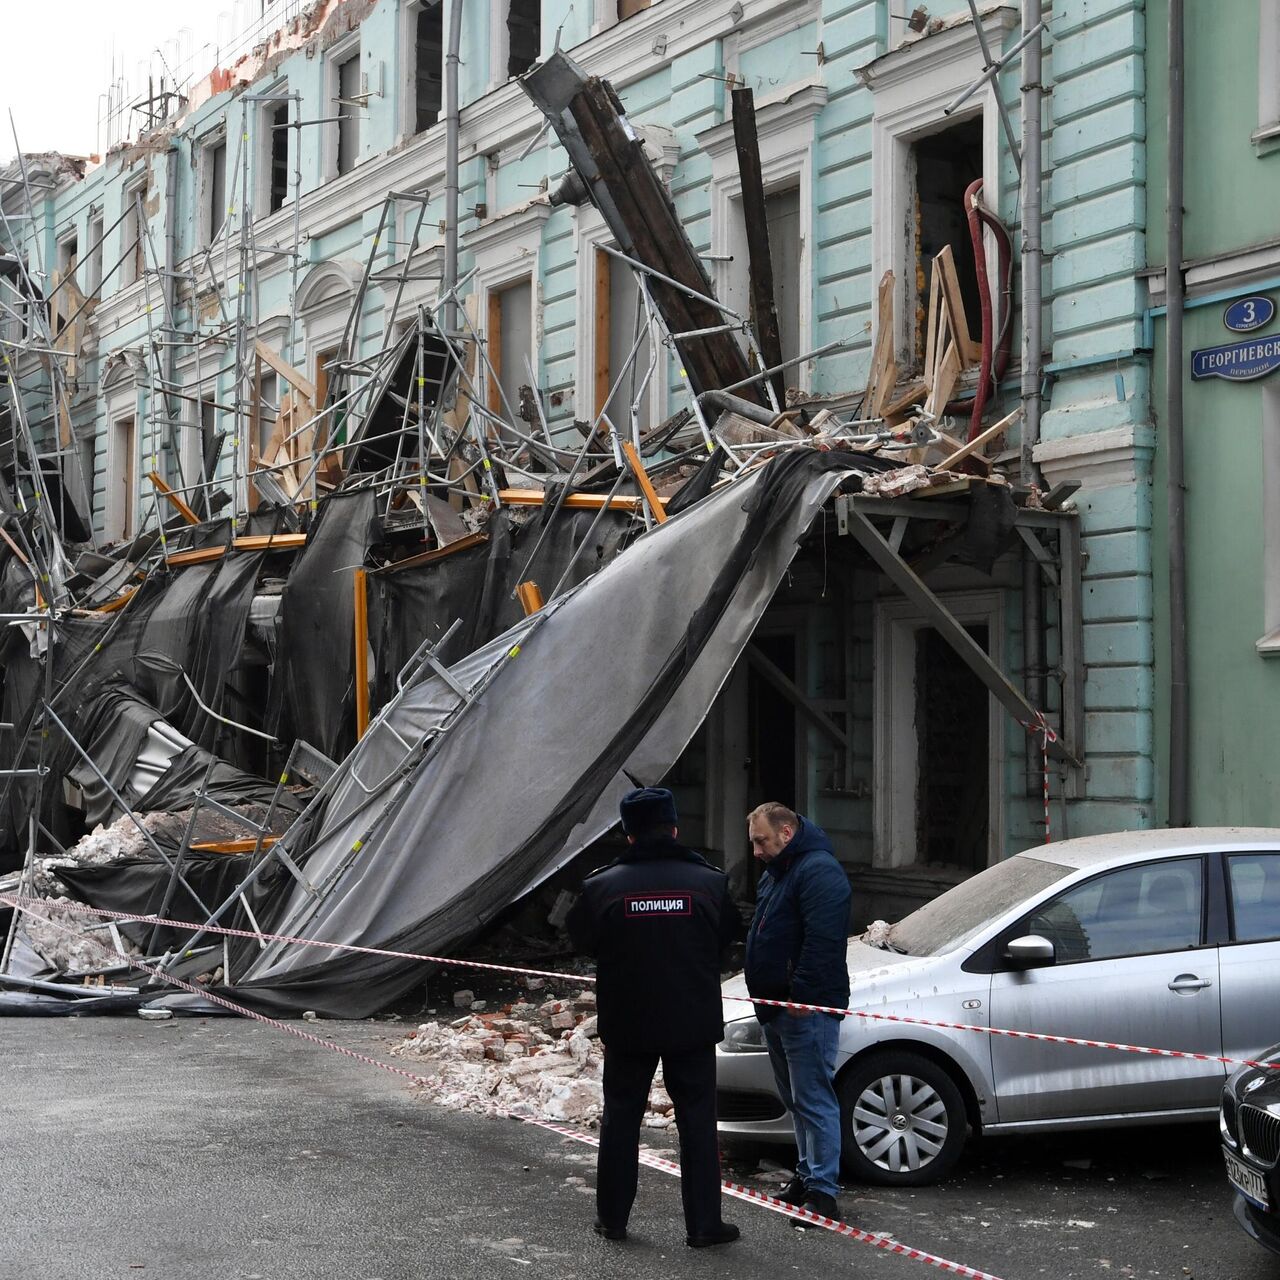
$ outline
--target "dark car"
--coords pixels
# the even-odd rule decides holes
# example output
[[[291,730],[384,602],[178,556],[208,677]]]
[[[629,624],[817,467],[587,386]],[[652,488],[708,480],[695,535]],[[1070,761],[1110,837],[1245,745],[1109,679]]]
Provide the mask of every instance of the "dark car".
[[[1276,1067],[1243,1067],[1231,1075],[1224,1089],[1220,1114],[1220,1125],[1227,1176],[1236,1192],[1234,1212],[1243,1229],[1263,1246],[1280,1255],[1280,1113],[1280,1046],[1275,1046],[1258,1060]]]

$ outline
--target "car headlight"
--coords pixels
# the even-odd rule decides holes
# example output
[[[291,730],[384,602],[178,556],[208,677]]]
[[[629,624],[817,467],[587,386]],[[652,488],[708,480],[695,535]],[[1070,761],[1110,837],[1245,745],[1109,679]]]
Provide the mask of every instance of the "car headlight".
[[[765,1040],[763,1027],[755,1017],[728,1023],[725,1029],[725,1036],[719,1047],[724,1053],[754,1053],[767,1052],[767,1045]]]
[[[1234,1148],[1238,1145],[1236,1116],[1237,1108],[1236,1098],[1229,1088],[1224,1090],[1221,1101],[1219,1120],[1221,1137],[1229,1145]]]

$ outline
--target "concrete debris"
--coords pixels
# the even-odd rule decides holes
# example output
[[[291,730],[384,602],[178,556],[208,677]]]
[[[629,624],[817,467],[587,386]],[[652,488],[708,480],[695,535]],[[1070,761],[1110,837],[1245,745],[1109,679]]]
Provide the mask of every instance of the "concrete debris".
[[[68,973],[92,972],[119,965],[123,958],[116,948],[113,936],[100,925],[69,909],[65,898],[45,897],[36,912],[22,914],[19,932],[33,949],[56,971]],[[141,955],[140,950],[120,934],[127,955]]]
[[[475,999],[475,993],[468,989],[463,989],[455,992],[452,997],[452,1001],[455,1008],[464,1009],[470,1009]]]
[[[883,948],[888,942],[892,926],[884,920],[877,920],[869,924],[865,931],[858,937],[858,941],[865,943],[866,945]]]
[[[428,1078],[420,1096],[447,1109],[491,1114],[512,1112],[588,1126],[597,1124],[603,1108],[603,1048],[595,1032],[594,993],[584,992],[572,1001],[550,1000],[538,1008],[523,1001],[496,1012],[464,1017],[447,1024],[424,1022],[392,1049],[393,1055],[426,1060],[414,1069]],[[662,1129],[672,1123],[673,1104],[658,1075],[652,1088],[645,1126]]]

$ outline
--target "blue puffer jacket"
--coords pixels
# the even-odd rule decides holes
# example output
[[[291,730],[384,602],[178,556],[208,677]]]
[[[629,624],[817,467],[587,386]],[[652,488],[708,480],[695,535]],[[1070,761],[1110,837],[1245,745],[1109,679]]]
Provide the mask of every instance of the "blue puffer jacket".
[[[840,1007],[847,1007],[850,990],[846,955],[851,889],[845,872],[835,858],[826,833],[802,816],[799,829],[781,853],[766,865],[759,881],[757,902],[747,941],[744,978],[752,996]],[[756,1005],[757,1018],[764,1023],[783,1013],[782,1009]]]

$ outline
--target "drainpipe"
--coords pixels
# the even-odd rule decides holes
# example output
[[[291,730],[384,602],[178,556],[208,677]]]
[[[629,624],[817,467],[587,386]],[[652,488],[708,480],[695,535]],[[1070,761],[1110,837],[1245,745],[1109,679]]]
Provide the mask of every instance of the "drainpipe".
[[[1025,486],[1040,480],[1032,452],[1040,436],[1042,369],[1042,34],[1035,35],[1022,52],[1022,93],[1021,150],[1022,154],[1021,399],[1023,410],[1020,465],[1020,479]],[[1047,709],[1044,644],[1044,599],[1039,564],[1025,547],[1022,566],[1024,679],[1027,700],[1040,711]],[[1041,760],[1028,739],[1026,785],[1027,795],[1041,795],[1044,783]],[[1023,32],[1032,31],[1041,21],[1041,0],[1022,0]]]
[[[459,97],[458,78],[463,0],[451,0],[449,15],[449,36],[445,67],[446,142],[445,207],[445,241],[442,292],[446,297],[456,286],[458,278],[459,154]],[[455,300],[449,299],[444,310],[444,323],[447,332],[453,336],[459,329]]]
[[[1170,662],[1169,791],[1168,825],[1172,827],[1188,826],[1189,722],[1185,523],[1185,482],[1183,436],[1183,329],[1184,289],[1183,268],[1184,116],[1184,49],[1182,0],[1169,0],[1168,23],[1168,148],[1166,230],[1166,419],[1164,427],[1168,450],[1167,498],[1168,502]]]
[[[171,143],[165,153],[165,180],[164,275],[162,279],[162,291],[164,302],[164,313],[172,327],[164,352],[163,375],[167,387],[176,387],[177,307],[176,271],[177,257],[177,196],[179,155],[177,146]],[[183,487],[193,482],[184,473],[182,451],[178,443],[182,436],[173,426],[174,402],[166,392],[163,400],[168,438],[171,447],[176,450],[174,459]]]

